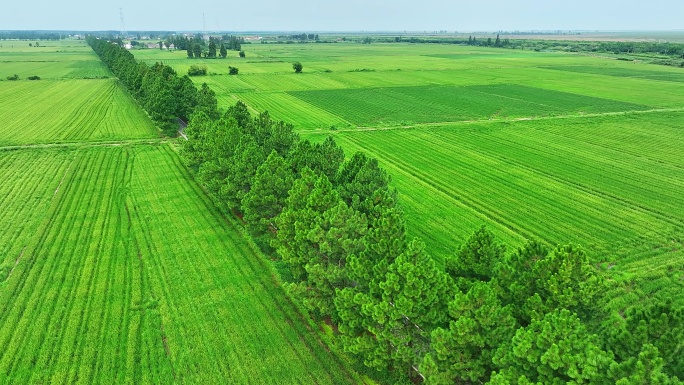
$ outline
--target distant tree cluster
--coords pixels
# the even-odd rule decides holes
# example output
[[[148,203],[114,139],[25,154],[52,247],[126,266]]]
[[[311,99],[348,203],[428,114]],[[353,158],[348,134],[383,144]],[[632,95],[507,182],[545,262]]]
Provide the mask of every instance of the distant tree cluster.
[[[493,42],[491,37],[488,37],[486,40],[484,39],[477,40],[477,37],[469,36],[467,44],[473,46],[500,47],[498,48],[510,47],[511,43],[509,39],[500,39],[500,35],[498,34]]]
[[[11,39],[18,40],[45,40],[54,41],[63,39],[67,37],[66,35],[58,33],[52,32],[26,31],[4,31],[0,33],[0,40],[7,40]]]
[[[202,76],[207,74],[207,67],[202,65],[191,65],[189,69],[188,70],[188,76]]]
[[[319,35],[317,34],[309,33],[311,34],[304,33],[300,33],[302,34],[285,35],[281,35],[277,37],[280,39],[298,40],[303,41],[319,41]]]
[[[243,38],[231,35],[224,35],[221,39],[214,37],[209,37],[208,43],[203,39],[201,35],[196,35],[193,37],[181,37],[176,39],[178,44],[174,43],[176,49],[186,50],[188,58],[226,58],[229,50],[240,51],[241,53],[241,45],[245,43]]]
[[[159,63],[149,66],[142,62],[137,62],[131,53],[117,44],[104,39],[99,39],[92,36],[87,36],[87,41],[100,58],[119,79],[151,117],[167,134],[174,134],[177,127],[177,119],[188,120],[194,110],[208,108],[216,104],[215,96],[205,84],[198,90],[188,76],[178,76],[171,67]]]

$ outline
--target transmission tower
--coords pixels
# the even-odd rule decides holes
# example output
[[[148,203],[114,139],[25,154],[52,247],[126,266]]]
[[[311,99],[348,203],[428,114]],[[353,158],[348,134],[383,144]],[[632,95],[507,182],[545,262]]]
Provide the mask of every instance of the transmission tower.
[[[122,32],[122,38],[125,38],[126,34],[126,30],[124,20],[123,12],[123,8],[119,6],[121,24],[122,28],[121,34]]]

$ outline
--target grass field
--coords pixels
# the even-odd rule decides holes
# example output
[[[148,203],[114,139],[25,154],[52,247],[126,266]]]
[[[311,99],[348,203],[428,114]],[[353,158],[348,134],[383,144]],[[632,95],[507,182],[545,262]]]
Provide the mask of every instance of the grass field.
[[[219,216],[191,179],[167,144],[69,149],[37,149],[0,152],[2,210],[0,308],[0,381],[11,383],[303,383],[337,384],[354,382],[344,365],[327,351],[273,280],[267,266],[242,237],[235,224]]]

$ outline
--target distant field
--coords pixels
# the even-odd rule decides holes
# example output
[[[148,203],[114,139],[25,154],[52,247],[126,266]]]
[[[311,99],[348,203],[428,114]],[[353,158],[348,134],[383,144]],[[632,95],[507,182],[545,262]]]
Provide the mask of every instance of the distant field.
[[[268,268],[242,237],[236,225],[219,216],[181,165],[168,145],[84,148],[69,150],[30,150],[0,151],[0,281],[0,383],[151,383],[223,383],[338,384],[354,382],[342,365],[328,352],[272,279]]]
[[[5,80],[7,76],[18,74],[22,80],[30,76],[38,76],[42,79],[59,79],[98,78],[107,77],[111,75],[104,65],[84,41],[74,40],[65,40],[63,41],[39,41],[39,47],[29,46],[29,44],[35,45],[36,41],[0,41],[0,80]]]
[[[0,119],[3,123],[0,127],[0,145],[11,145],[45,143],[87,141],[101,141],[158,137],[157,130],[152,122],[113,79],[100,80],[73,80],[5,81],[0,88]]]
[[[217,93],[220,104],[225,107],[243,99],[254,111],[268,110],[275,117],[291,123],[302,130],[372,126],[376,127],[495,118],[513,118],[555,115],[596,113],[653,109],[682,109],[681,96],[684,91],[684,70],[566,53],[555,53],[429,44],[370,44],[338,43],[329,44],[244,44],[246,58],[239,58],[233,50],[226,59],[188,59],[185,52],[151,49],[133,50],[134,56],[151,64],[159,60],[173,67],[182,75],[193,64],[207,65],[210,75],[192,78],[198,84],[205,82]],[[299,60],[304,66],[303,74],[294,74],[290,64]],[[240,75],[227,76],[228,66],[239,67]]]
[[[598,260],[612,260],[614,249],[626,242],[643,238],[658,242],[667,234],[684,234],[684,196],[680,193],[684,187],[684,159],[680,156],[684,141],[679,124],[684,118],[684,113],[673,113],[585,118],[467,124],[430,128],[383,130],[339,133],[334,137],[349,151],[366,151],[378,158],[393,176],[409,218],[410,229],[426,241],[428,249],[439,258],[448,254],[479,225],[487,224],[511,246],[517,246],[526,238],[537,238],[552,244],[574,242],[589,248]]]
[[[356,125],[363,126],[383,126],[401,124],[427,123],[521,117],[645,110],[650,107],[611,100],[517,85],[485,85],[468,87],[436,86],[392,87],[325,91],[297,91],[290,94],[323,110],[331,112]]]
[[[657,80],[675,82],[684,82],[684,71],[680,70],[666,71],[660,68],[655,68],[651,70],[629,68],[615,67],[611,68],[590,66],[563,66],[553,67],[546,67],[546,68],[564,71],[574,72],[586,74],[592,74],[609,76],[622,77],[640,78],[652,80]]]

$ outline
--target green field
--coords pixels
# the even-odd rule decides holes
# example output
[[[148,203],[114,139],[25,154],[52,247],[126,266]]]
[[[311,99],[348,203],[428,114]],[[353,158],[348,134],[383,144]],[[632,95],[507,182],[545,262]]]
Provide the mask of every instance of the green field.
[[[56,42],[43,42],[40,47],[29,47],[27,41],[3,41],[0,45],[0,111],[0,146],[76,142],[96,142],[154,138],[159,137],[157,128],[142,110],[134,104],[134,100],[120,87],[115,79],[106,79],[111,75],[104,65],[84,41],[67,40]],[[15,74],[19,75],[19,80],[9,82],[6,77]],[[33,75],[39,76],[41,80],[26,80]]]
[[[235,224],[220,217],[189,177],[167,144],[132,146],[10,151],[0,152],[2,187],[2,281],[0,285],[0,379],[14,383],[219,383],[352,383],[342,364],[332,357],[273,280],[267,266],[244,239]]]
[[[321,341],[319,328],[302,315],[279,285],[273,268],[247,239],[240,225],[218,212],[181,163],[172,143],[159,137],[157,128],[114,79],[87,79],[85,68],[100,68],[104,77],[112,76],[84,42],[69,40],[29,51],[28,42],[1,42],[0,73],[15,73],[17,68],[37,69],[31,63],[49,59],[39,81],[25,80],[22,72],[18,81],[0,81],[0,118],[4,123],[0,131],[0,336],[0,383],[7,384],[215,384],[338,384],[362,382],[357,374]],[[78,76],[65,76],[69,68],[82,70]]]
[[[0,89],[0,104],[4,105],[0,113],[0,120],[4,122],[0,130],[0,145],[11,145],[89,141],[112,141],[128,139],[158,138],[156,127],[143,111],[135,105],[133,100],[113,79],[83,80],[75,80],[5,81]]]
[[[273,116],[294,124],[305,136],[317,141],[332,133],[347,151],[364,151],[378,158],[392,176],[408,218],[410,232],[426,241],[428,251],[440,260],[450,253],[476,228],[485,223],[512,249],[528,238],[538,238],[549,244],[573,242],[589,249],[593,260],[610,269],[613,278],[631,288],[616,294],[613,303],[618,309],[638,299],[656,296],[682,298],[684,218],[684,163],[681,155],[684,150],[684,70],[680,69],[576,54],[495,49],[430,44],[254,44],[242,46],[247,57],[221,60],[185,59],[184,52],[136,51],[136,56],[148,61],[162,60],[182,72],[191,63],[207,63],[211,76],[193,78],[197,82],[208,82],[224,107],[242,99],[255,111],[269,110]],[[289,65],[298,60],[305,66],[303,74],[294,74]],[[226,76],[228,64],[241,68],[238,76]]]
[[[105,78],[111,75],[105,66],[83,40],[38,41],[39,47],[33,46],[37,41],[11,40],[9,41],[0,41],[0,80],[5,80],[7,76],[18,74],[22,80],[30,76],[38,76],[42,79],[52,79]]]

